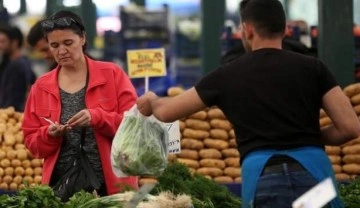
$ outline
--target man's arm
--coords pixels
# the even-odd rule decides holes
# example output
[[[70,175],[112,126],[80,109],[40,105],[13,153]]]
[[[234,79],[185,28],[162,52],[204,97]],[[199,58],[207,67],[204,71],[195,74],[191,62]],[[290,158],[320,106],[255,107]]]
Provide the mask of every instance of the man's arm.
[[[321,129],[322,137],[324,144],[329,145],[340,145],[347,142],[360,136],[360,123],[358,118],[356,114],[353,109],[348,97],[342,92],[341,88],[337,86],[328,91],[323,97],[322,100],[323,107],[328,116],[330,117],[334,124],[328,126]]]
[[[166,122],[172,122],[178,119],[185,117],[201,110],[205,108],[206,106],[202,101],[194,87],[174,97],[165,97],[161,98],[157,97],[153,92],[149,92],[139,98],[137,102],[138,108],[141,113],[147,116],[152,114],[161,121]]]

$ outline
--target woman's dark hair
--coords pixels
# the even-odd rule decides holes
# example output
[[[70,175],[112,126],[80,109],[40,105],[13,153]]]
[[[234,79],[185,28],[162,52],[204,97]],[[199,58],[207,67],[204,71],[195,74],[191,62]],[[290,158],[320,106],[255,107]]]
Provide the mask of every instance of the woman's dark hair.
[[[280,1],[278,0],[243,0],[240,4],[239,10],[240,14],[240,20],[243,22],[251,22],[254,26],[256,31],[260,37],[267,38],[272,38],[276,37],[281,36],[285,33],[286,23],[286,19],[284,10]]]
[[[49,18],[42,21],[41,24],[44,36],[47,40],[47,34],[52,31],[57,30],[62,30],[69,29],[73,31],[77,35],[81,36],[85,35],[85,28],[82,19],[76,14],[70,11],[64,10],[62,10],[55,13],[49,17]],[[83,46],[83,51],[85,51],[87,46],[87,41]]]

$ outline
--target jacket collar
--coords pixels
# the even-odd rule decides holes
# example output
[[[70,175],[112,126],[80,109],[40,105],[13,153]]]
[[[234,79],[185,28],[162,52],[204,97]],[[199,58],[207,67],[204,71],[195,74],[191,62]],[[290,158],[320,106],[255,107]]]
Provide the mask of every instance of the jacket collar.
[[[89,80],[87,90],[93,87],[104,84],[106,83],[106,79],[103,74],[101,68],[104,67],[100,64],[101,62],[96,61],[92,59],[91,59],[85,55],[85,59],[87,64],[87,66],[89,73]],[[62,66],[58,65],[57,66],[57,67],[50,72],[45,75],[42,78],[39,83],[39,86],[46,90],[47,91],[54,94],[59,94],[58,81],[58,74]]]

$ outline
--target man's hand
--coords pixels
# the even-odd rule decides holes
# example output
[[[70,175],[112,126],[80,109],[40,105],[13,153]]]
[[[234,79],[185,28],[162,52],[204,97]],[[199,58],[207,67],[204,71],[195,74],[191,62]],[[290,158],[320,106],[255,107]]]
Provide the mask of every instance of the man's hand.
[[[63,125],[56,122],[52,124],[51,124],[48,129],[48,134],[51,136],[55,137],[59,137],[63,136],[66,131],[70,129],[71,128],[67,125]]]
[[[150,92],[146,92],[145,94],[138,98],[137,103],[138,111],[139,109],[140,113],[144,115],[145,116],[149,116],[153,114],[152,110],[151,101],[152,101],[158,98],[158,97],[155,93],[148,91]]]
[[[91,116],[90,112],[86,109],[83,109],[70,118],[66,123],[68,126],[72,128],[77,127],[89,127],[90,125],[91,120]]]

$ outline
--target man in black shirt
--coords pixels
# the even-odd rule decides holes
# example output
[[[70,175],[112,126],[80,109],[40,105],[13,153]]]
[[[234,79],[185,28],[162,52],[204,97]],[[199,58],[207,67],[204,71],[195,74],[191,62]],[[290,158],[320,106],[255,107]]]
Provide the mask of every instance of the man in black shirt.
[[[282,40],[285,30],[285,15],[281,3],[277,0],[243,0],[240,4],[240,10],[242,39],[244,48],[247,53],[209,73],[192,88],[175,97],[159,98],[153,93],[149,92],[138,99],[138,108],[143,115],[153,115],[162,121],[168,122],[179,119],[203,109],[208,106],[218,106],[224,113],[234,127],[238,149],[241,154],[242,176],[242,195],[243,207],[262,207],[283,208],[292,207],[292,202],[319,182],[330,177],[335,184],[334,174],[331,164],[324,150],[324,145],[339,145],[360,136],[360,123],[348,99],[343,93],[330,72],[322,62],[315,58],[288,51],[282,49]],[[323,108],[335,124],[322,129],[319,126],[319,108]],[[340,200],[337,196],[328,206],[333,207],[343,207]]]

